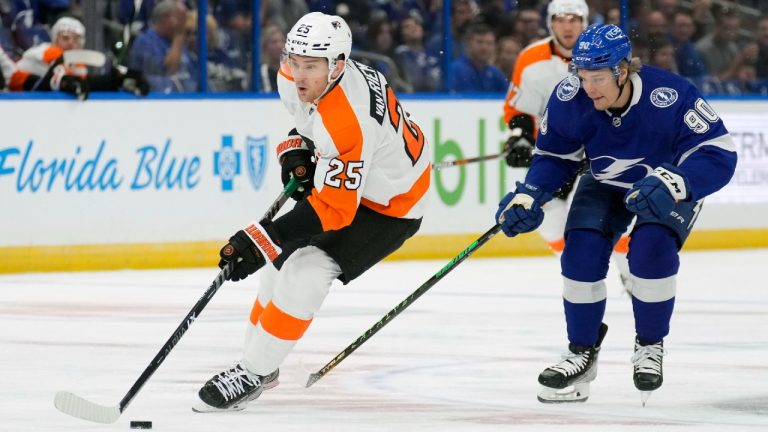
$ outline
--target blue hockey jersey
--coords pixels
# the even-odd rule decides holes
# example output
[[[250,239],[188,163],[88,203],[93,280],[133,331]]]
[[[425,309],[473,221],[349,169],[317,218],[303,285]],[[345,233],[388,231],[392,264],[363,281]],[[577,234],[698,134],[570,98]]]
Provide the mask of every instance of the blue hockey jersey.
[[[575,174],[584,158],[588,161],[591,174],[597,181],[614,188],[627,190],[636,182],[652,173],[655,168],[666,162],[678,166],[689,181],[690,199],[697,200],[717,191],[728,183],[734,172],[737,158],[733,141],[720,118],[692,84],[677,75],[651,66],[643,66],[641,72],[629,75],[633,88],[629,108],[620,114],[613,115],[607,111],[597,111],[575,75],[568,76],[560,82],[550,97],[545,113],[541,120],[534,158],[526,177],[526,182],[540,187],[545,191],[554,192]]]

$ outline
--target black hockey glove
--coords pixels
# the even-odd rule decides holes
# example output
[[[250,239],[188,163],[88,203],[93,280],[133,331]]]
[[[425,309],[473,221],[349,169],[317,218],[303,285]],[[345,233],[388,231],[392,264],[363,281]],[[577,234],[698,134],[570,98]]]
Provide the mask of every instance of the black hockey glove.
[[[242,230],[238,231],[220,251],[220,260],[218,266],[223,269],[230,262],[235,263],[234,269],[226,279],[236,281],[244,279],[266,265],[267,260],[272,261],[283,251],[272,239],[267,230],[260,224],[254,223]]]
[[[137,96],[146,96],[150,90],[150,85],[140,70],[132,69],[128,68],[123,75],[122,88],[125,90],[133,93]]]
[[[74,95],[81,100],[85,100],[88,98],[89,88],[87,80],[81,77],[72,75],[66,75],[61,77],[58,83],[58,89],[63,92]]]
[[[292,175],[300,182],[300,188],[291,195],[294,200],[299,201],[303,199],[310,194],[313,187],[313,181],[316,165],[312,160],[313,154],[307,145],[294,128],[289,134],[288,138],[277,146],[277,152],[278,159],[281,166],[281,179],[284,186],[290,181]]]
[[[534,136],[534,123],[531,115],[521,114],[512,118],[509,123],[509,127],[511,131],[511,135],[505,144],[504,150],[507,152],[506,159],[507,165],[511,167],[526,167],[530,166],[532,159],[535,139]]]

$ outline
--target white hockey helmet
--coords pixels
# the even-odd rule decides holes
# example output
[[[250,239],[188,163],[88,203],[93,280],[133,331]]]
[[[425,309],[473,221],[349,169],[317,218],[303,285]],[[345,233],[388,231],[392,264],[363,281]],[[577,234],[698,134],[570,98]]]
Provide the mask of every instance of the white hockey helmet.
[[[584,30],[588,27],[589,8],[585,0],[552,0],[549,4],[547,10],[546,24],[550,34],[554,36],[552,29],[552,17],[556,15],[565,14],[573,14],[581,17]]]
[[[55,22],[51,28],[51,39],[55,40],[60,33],[65,32],[69,32],[78,35],[81,39],[85,39],[86,30],[83,24],[78,20],[74,18],[70,17],[62,17]]]
[[[350,28],[341,16],[327,15],[320,12],[312,12],[299,19],[286,36],[285,54],[294,54],[311,57],[320,57],[328,59],[329,68],[334,69],[337,59],[349,60],[352,44],[352,36]]]

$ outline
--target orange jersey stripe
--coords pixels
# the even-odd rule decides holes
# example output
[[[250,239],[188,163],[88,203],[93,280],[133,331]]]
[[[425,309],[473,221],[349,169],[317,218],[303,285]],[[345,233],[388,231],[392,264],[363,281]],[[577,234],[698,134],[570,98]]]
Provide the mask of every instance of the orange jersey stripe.
[[[11,77],[8,85],[10,90],[15,91],[24,91],[24,84],[26,80],[31,74],[25,71],[17,69],[13,73]]]
[[[285,340],[296,340],[300,339],[310,325],[312,320],[304,320],[293,316],[281,310],[280,310],[271,300],[261,314],[259,321],[263,329],[275,337]]]
[[[63,50],[60,47],[52,45],[46,49],[43,54],[42,60],[47,63],[51,63],[57,59],[63,54]]]
[[[317,109],[321,116],[325,128],[328,132],[339,154],[336,158],[347,168],[350,161],[361,161],[363,138],[362,130],[348,99],[341,86],[338,85],[320,100]],[[350,224],[354,218],[358,205],[357,190],[350,190],[345,187],[348,172],[344,170],[337,177],[341,182],[340,187],[332,187],[327,184],[323,185],[322,190],[314,189],[308,201],[315,211],[319,218],[324,231],[340,229]]]
[[[550,43],[540,42],[535,42],[524,49],[516,60],[514,69],[510,81],[510,89],[507,94],[504,104],[504,115],[505,123],[508,124],[512,117],[521,114],[529,114],[536,120],[538,113],[532,113],[522,112],[509,103],[517,95],[517,89],[521,84],[523,72],[527,67],[537,62],[550,59],[555,55],[552,51]]]
[[[361,204],[372,210],[385,215],[393,217],[404,217],[410,210],[423,196],[430,187],[431,169],[429,164],[422,174],[414,184],[410,190],[405,193],[393,197],[386,206],[364,199],[361,200]]]
[[[257,297],[255,301],[250,314],[250,322],[254,325],[258,324],[260,315],[261,315],[264,309]]]

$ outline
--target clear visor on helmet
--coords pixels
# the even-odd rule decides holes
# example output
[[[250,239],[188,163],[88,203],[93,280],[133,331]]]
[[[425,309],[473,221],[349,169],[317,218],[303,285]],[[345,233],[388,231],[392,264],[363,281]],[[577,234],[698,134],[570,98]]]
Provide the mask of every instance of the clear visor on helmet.
[[[296,79],[308,78],[312,79],[324,77],[329,77],[331,70],[329,66],[329,60],[325,57],[313,57],[290,53],[284,49],[281,55],[281,69],[287,72]]]
[[[574,13],[557,13],[551,16],[551,23],[577,23],[581,24],[583,18],[580,14]]]

